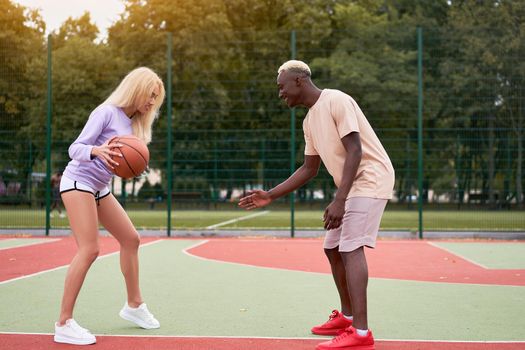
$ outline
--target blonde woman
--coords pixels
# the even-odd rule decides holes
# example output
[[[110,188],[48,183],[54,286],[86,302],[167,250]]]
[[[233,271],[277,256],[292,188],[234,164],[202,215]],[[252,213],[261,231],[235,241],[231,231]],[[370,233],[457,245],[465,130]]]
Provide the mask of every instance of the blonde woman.
[[[110,150],[109,143],[113,136],[133,134],[148,143],[151,141],[151,128],[165,95],[163,83],[156,73],[143,66],[130,72],[113,92],[108,99],[93,111],[79,136],[69,148],[69,154],[72,159],[64,170],[60,185],[60,192],[78,248],[67,272],[59,319],[55,324],[54,342],[83,345],[96,343],[96,338],[73,319],[73,309],[88,270],[99,254],[98,229],[99,221],[120,243],[120,263],[127,290],[127,301],[118,315],[144,329],[160,328],[160,324],[149,311],[142,298],[139,286],[139,271],[138,252],[140,237],[123,208],[109,190],[108,186],[113,175],[112,170],[119,160],[112,160],[111,156],[120,156],[120,152]]]

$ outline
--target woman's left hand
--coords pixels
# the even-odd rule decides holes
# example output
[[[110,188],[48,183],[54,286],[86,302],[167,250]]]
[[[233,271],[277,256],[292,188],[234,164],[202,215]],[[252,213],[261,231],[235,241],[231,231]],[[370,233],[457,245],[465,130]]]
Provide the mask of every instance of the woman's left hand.
[[[118,143],[111,143],[114,138],[110,138],[103,144],[99,146],[95,146],[92,148],[91,155],[92,158],[97,157],[103,161],[111,170],[114,170],[114,167],[120,164],[114,160],[114,157],[122,157],[122,153],[114,151],[115,148],[119,148],[123,146],[122,144]]]

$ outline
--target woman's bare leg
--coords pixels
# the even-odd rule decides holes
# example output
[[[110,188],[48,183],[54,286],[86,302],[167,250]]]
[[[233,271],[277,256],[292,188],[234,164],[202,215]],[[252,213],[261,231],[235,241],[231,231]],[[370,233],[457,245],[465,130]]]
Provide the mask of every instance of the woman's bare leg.
[[[69,191],[62,194],[63,201],[68,215],[70,226],[76,241],[78,249],[76,254],[69,266],[66,276],[59,320],[59,325],[63,325],[67,319],[73,318],[73,311],[75,303],[89,268],[96,259],[99,253],[98,234],[99,236],[96,205],[93,194],[79,191]]]
[[[139,286],[139,271],[138,250],[140,243],[140,237],[124,209],[112,194],[109,195],[100,200],[98,208],[97,206],[100,223],[119,241],[120,247],[120,260],[121,270],[124,276],[126,284],[128,301],[129,306],[135,308],[139,306],[143,302]]]

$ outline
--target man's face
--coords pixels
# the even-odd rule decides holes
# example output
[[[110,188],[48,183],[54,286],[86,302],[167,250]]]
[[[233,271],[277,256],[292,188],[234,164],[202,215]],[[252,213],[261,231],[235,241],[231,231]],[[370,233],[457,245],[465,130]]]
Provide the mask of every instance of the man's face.
[[[284,100],[289,107],[294,107],[301,104],[300,98],[301,96],[301,79],[297,73],[293,73],[288,71],[282,71],[277,78],[277,83],[279,95],[279,98]]]

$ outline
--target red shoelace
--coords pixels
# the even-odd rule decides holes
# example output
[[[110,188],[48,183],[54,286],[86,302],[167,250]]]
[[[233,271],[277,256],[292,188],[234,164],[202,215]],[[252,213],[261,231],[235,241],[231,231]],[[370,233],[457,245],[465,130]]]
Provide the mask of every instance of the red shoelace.
[[[327,321],[330,321],[337,317],[339,313],[337,310],[333,310],[330,316],[329,315],[329,320]]]
[[[334,343],[338,342],[347,337],[353,333],[353,329],[350,327],[348,327],[339,335],[332,340],[333,344]]]

